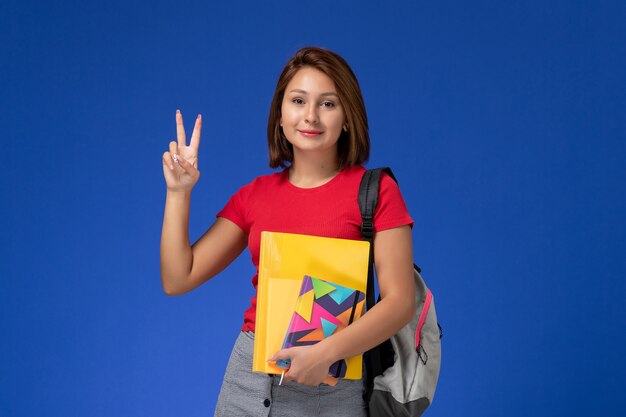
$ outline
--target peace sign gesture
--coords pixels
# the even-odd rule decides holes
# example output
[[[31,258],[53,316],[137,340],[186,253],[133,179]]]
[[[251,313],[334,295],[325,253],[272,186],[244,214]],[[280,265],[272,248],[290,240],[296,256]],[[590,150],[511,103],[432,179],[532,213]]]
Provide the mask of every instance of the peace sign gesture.
[[[190,192],[199,178],[200,174],[198,170],[198,153],[202,123],[201,114],[197,117],[189,146],[186,145],[186,139],[182,115],[178,109],[176,115],[177,141],[171,141],[169,144],[169,150],[163,154],[163,169],[168,191],[179,191]]]

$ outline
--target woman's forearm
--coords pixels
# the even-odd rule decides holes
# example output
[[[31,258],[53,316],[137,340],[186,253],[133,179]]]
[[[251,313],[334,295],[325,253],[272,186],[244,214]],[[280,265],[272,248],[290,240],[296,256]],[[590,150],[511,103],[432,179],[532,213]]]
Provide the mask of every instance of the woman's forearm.
[[[188,291],[187,284],[193,261],[193,256],[188,234],[191,192],[174,192],[168,190],[166,200],[160,246],[160,265],[163,290],[169,295],[177,295]]]

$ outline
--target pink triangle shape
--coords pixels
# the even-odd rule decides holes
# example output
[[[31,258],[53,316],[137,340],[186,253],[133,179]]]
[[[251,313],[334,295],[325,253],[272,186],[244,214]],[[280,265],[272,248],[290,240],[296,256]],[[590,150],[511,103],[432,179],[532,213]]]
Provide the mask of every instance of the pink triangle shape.
[[[297,332],[306,330],[310,330],[322,328],[322,323],[320,319],[322,318],[338,326],[344,324],[329,312],[314,302],[310,322],[308,322],[297,313],[293,315],[292,322],[289,328],[290,332]]]

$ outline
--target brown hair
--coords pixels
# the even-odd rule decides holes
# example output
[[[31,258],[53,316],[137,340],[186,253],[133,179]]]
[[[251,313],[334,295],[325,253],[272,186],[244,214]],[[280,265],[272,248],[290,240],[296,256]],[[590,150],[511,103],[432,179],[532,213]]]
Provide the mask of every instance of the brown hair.
[[[347,121],[348,132],[342,130],[338,143],[338,148],[340,168],[364,163],[369,157],[370,145],[367,116],[361,90],[355,75],[346,61],[339,55],[329,50],[317,47],[303,47],[286,64],[279,78],[271,103],[268,120],[268,132],[269,164],[271,168],[284,167],[293,162],[293,147],[286,138],[280,125],[282,103],[286,87],[298,70],[304,67],[312,67],[324,73],[334,82],[340,102],[343,108]]]

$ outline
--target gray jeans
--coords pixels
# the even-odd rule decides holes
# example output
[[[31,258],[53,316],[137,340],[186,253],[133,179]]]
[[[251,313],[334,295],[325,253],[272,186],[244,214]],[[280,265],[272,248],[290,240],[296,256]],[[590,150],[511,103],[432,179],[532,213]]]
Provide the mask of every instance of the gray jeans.
[[[366,405],[363,399],[364,387],[364,380],[348,380],[340,379],[336,386],[332,387],[324,384],[317,387],[307,386],[288,381],[279,386],[279,377],[260,373],[252,372],[252,364],[254,337],[253,332],[241,332],[236,341],[229,360],[215,411],[215,417],[284,417],[317,416],[366,417]]]

